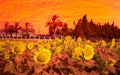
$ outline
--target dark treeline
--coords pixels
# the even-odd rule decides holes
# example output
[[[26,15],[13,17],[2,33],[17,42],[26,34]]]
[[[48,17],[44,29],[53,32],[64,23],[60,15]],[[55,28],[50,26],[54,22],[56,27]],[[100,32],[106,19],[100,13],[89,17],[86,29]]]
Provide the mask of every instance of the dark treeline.
[[[35,32],[34,28],[29,26],[31,26],[31,24],[27,22],[23,25],[25,25],[25,27],[20,26],[19,22],[15,22],[14,24],[10,24],[9,22],[5,22],[3,26],[3,30],[2,28],[0,31],[1,36],[6,37],[9,35],[11,36],[9,37],[13,37],[13,33],[17,38],[18,34],[22,36],[23,37],[28,37],[31,35],[29,34],[34,34]]]
[[[93,22],[92,18],[90,21],[88,21],[87,16],[88,15],[85,15],[81,18],[75,23],[75,22],[73,23],[74,27],[75,28],[69,28],[67,23],[62,22],[64,21],[59,20],[59,16],[57,15],[53,15],[53,16],[49,18],[49,20],[46,24],[46,25],[49,29],[49,36],[54,37],[58,37],[62,36],[64,37],[70,35],[68,36],[77,37],[75,38],[81,37],[87,39],[95,38],[96,39],[113,39],[111,38],[119,39],[120,37],[120,30],[116,25],[115,27],[114,22],[112,24],[108,23],[110,22],[102,24],[98,23],[97,24]],[[20,24],[21,23],[17,22],[11,25],[10,23],[6,22],[5,22],[3,26],[4,28],[1,30],[0,31],[1,36],[6,36],[10,35],[12,38],[13,34],[17,37],[18,34],[22,36],[23,37],[28,37],[32,34],[36,35],[35,34],[35,31],[33,27],[34,26],[27,22],[24,24],[24,27],[20,26]],[[42,37],[42,34],[41,35]]]
[[[74,23],[74,28],[68,28],[68,24],[63,22],[59,20],[59,16],[55,15],[51,17],[50,21],[47,22],[47,26],[49,27],[49,35],[52,36],[56,37],[59,36],[65,36],[69,35],[75,37],[80,37],[88,39],[92,38],[96,38],[109,39],[115,38],[116,39],[120,38],[120,30],[116,25],[115,27],[114,22],[112,24],[108,23],[110,22],[102,24],[98,23],[97,24],[93,22],[92,18],[90,21],[88,21],[87,16],[88,15],[85,15],[75,23],[74,21],[73,25]]]

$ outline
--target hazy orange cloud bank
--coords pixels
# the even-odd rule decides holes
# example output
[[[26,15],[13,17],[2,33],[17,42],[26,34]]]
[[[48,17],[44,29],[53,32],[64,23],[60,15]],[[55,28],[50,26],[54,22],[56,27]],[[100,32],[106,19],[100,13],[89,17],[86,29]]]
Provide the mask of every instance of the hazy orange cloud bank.
[[[86,0],[0,0],[0,25],[1,29],[5,21],[7,21],[11,23],[17,22],[21,22],[20,23],[22,26],[26,21],[32,23],[35,29],[36,29],[36,33],[39,33],[39,28],[41,33],[48,33],[48,29],[46,28],[45,27],[47,20],[48,22],[48,17],[50,17],[52,15],[56,14],[60,16],[60,18],[63,22],[67,22],[70,27],[73,27],[73,21],[77,21],[80,17],[81,19],[83,15],[86,14],[88,15],[88,20],[90,20],[92,18],[95,23],[99,22],[103,23],[108,22],[112,23],[114,21],[116,25],[120,28],[120,0]]]

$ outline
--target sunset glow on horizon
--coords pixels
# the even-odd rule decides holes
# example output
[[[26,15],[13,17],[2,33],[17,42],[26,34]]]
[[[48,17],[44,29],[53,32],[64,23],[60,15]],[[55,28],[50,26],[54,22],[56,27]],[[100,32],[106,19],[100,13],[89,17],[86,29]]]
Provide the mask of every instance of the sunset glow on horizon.
[[[37,34],[40,32],[41,33],[48,33],[48,28],[45,27],[46,23],[49,19],[48,17],[49,17],[55,14],[60,16],[60,18],[58,18],[64,22],[68,23],[69,27],[73,27],[73,22],[76,21],[76,23],[78,19],[83,18],[81,17],[85,14],[87,14],[88,20],[93,19],[94,22],[97,23],[103,23],[108,22],[112,23],[114,20],[115,25],[117,25],[120,29],[120,1],[118,0],[107,0],[109,1],[101,0],[0,0],[0,26],[2,29],[2,24],[3,26],[5,21],[12,23],[16,22],[20,22],[20,25],[24,25],[25,22],[29,22],[34,25],[32,26],[34,27]]]

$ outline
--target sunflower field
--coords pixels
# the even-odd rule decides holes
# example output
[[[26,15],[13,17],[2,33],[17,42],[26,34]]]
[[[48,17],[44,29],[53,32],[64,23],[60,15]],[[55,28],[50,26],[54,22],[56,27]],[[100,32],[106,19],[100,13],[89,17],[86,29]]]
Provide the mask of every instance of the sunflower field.
[[[57,38],[53,39],[41,40],[40,39],[36,40],[22,40],[8,39],[0,40],[0,75],[119,75],[120,73],[120,42],[116,42],[115,39],[113,39],[109,42],[104,41],[106,40],[101,40],[94,42],[93,42],[89,40],[84,40],[81,38],[80,37],[75,40],[70,37],[71,36],[66,36],[65,38],[61,39]]]

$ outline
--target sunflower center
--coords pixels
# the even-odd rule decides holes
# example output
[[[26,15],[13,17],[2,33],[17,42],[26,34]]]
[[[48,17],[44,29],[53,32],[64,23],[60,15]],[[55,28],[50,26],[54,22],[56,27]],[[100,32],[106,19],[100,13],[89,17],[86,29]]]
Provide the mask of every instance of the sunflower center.
[[[47,53],[42,53],[38,55],[37,60],[40,62],[45,62],[48,58],[48,57]]]
[[[33,48],[33,44],[28,44],[28,49],[32,49]]]
[[[14,50],[17,54],[18,53],[20,52],[20,49],[17,47],[15,47]]]

